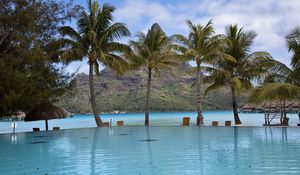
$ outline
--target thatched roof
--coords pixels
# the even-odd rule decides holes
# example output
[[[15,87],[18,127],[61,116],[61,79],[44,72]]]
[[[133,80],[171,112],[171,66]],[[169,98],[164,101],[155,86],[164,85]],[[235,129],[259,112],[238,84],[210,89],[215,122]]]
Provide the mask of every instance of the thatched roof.
[[[27,121],[25,122],[30,121],[44,120],[59,119],[65,118],[70,115],[69,114],[67,111],[61,108],[48,103],[45,103],[38,106],[34,109],[27,113],[25,119],[23,120]]]
[[[270,109],[283,108],[285,104],[285,108],[288,109],[286,110],[291,109],[293,111],[300,111],[300,106],[299,102],[295,101],[291,101],[293,102],[287,102],[284,104],[285,103],[279,102],[277,103],[275,102],[256,105],[257,104],[247,104],[242,107],[242,110],[251,110],[256,111],[254,110]]]

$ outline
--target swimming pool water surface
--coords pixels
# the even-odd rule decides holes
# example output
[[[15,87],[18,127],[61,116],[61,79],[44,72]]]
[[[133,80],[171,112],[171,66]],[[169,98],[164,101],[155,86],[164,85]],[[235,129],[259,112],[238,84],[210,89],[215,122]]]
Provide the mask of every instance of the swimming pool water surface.
[[[123,127],[115,127],[76,129],[33,133],[33,132],[13,134],[0,134],[0,174],[29,174],[35,175],[40,174],[44,175],[95,174],[127,175],[135,174],[139,175],[170,174],[174,175],[193,174],[300,174],[300,128],[284,128],[244,127],[158,127],[127,126]]]

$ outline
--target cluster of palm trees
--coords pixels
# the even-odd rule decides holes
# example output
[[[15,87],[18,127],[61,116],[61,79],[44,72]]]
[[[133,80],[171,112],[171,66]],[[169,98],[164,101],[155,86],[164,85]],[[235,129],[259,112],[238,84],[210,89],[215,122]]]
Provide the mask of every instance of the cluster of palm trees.
[[[202,105],[203,101],[203,95],[214,89],[224,86],[230,87],[232,94],[232,101],[235,123],[241,124],[238,114],[237,107],[237,97],[239,93],[246,89],[251,89],[254,81],[260,82],[262,85],[255,89],[254,94],[251,98],[254,101],[259,102],[272,99],[281,100],[293,99],[300,96],[299,92],[300,38],[300,30],[296,29],[287,37],[289,48],[294,54],[292,61],[292,69],[275,60],[266,52],[257,52],[251,53],[250,48],[256,35],[254,32],[247,32],[234,25],[227,26],[225,35],[216,35],[211,20],[204,26],[187,21],[190,31],[187,37],[180,35],[175,35],[168,37],[158,24],[154,23],[147,33],[138,33],[136,41],[130,41],[128,45],[117,42],[117,40],[123,37],[130,36],[130,32],[123,23],[113,23],[113,18],[112,14],[116,8],[108,4],[104,4],[101,8],[97,1],[88,0],[88,6],[87,11],[82,9],[77,18],[77,30],[67,26],[61,27],[59,31],[64,37],[59,41],[62,47],[60,58],[66,63],[79,60],[88,59],[89,67],[89,75],[91,104],[97,126],[102,127],[103,123],[99,115],[96,105],[93,81],[94,74],[100,75],[99,66],[101,64],[109,67],[119,74],[123,74],[124,72],[143,67],[147,69],[148,73],[145,114],[145,125],[149,126],[149,101],[151,94],[151,83],[154,73],[159,75],[161,69],[169,69],[173,66],[179,65],[181,61],[187,61],[194,60],[196,63],[196,79],[197,113],[197,125],[203,125]],[[204,92],[203,88],[203,82],[211,84]]]

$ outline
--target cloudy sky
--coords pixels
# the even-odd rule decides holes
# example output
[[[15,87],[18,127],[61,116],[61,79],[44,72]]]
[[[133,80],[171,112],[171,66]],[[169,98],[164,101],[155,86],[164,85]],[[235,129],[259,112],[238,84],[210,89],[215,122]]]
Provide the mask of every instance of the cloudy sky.
[[[255,40],[252,51],[268,51],[276,59],[288,65],[291,57],[287,50],[286,42],[284,38],[294,26],[300,25],[299,11],[300,7],[300,0],[214,0],[100,0],[99,3],[109,3],[117,8],[114,14],[115,21],[126,23],[133,35],[140,31],[146,32],[153,23],[159,23],[169,36],[176,33],[187,35],[188,31],[185,21],[190,20],[194,23],[206,24],[212,18],[216,33],[224,33],[225,27],[229,24],[238,24],[239,27],[244,27],[244,30],[254,30],[258,35]],[[83,62],[77,62],[68,66],[68,71],[73,72],[79,68],[79,72],[88,72],[87,61]],[[86,5],[86,0],[74,0],[74,4]]]

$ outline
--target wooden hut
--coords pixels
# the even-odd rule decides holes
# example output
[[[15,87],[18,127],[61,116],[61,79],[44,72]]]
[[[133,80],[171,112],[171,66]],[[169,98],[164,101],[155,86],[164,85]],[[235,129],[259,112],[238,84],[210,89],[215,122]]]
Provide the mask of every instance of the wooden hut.
[[[287,113],[299,113],[300,110],[299,103],[295,101],[291,102],[280,102],[266,103],[262,105],[258,105],[248,104],[242,107],[241,112],[252,113],[264,113],[264,126],[288,126],[289,118],[287,117]],[[299,124],[300,122],[300,115],[299,117]]]

